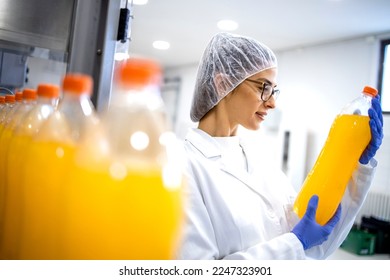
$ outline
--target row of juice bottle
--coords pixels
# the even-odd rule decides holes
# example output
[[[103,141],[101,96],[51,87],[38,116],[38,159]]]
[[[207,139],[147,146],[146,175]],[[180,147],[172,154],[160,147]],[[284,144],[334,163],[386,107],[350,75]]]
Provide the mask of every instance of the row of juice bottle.
[[[41,84],[35,89],[23,89],[23,100],[17,103],[14,96],[6,96],[7,102],[1,105],[0,117],[0,259],[171,259],[178,241],[182,216],[182,197],[183,180],[179,155],[174,134],[170,131],[159,92],[160,68],[156,63],[143,59],[129,59],[116,67],[110,105],[106,112],[98,115],[90,100],[93,84],[92,78],[86,75],[69,73],[64,77],[61,87],[50,84]]]

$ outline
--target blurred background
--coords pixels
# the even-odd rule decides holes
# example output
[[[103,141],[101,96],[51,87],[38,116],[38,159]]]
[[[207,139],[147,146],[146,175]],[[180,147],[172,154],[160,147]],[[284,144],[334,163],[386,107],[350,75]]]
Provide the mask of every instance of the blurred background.
[[[165,68],[165,81],[163,93],[176,131],[183,138],[188,128],[196,125],[190,121],[189,113],[198,64],[204,48],[215,33],[225,31],[250,36],[264,43],[274,50],[278,58],[279,69],[278,84],[281,90],[281,95],[277,102],[277,109],[273,111],[259,132],[241,132],[253,136],[254,142],[258,145],[262,155],[282,167],[298,190],[314,163],[321,149],[334,118],[343,106],[359,95],[365,84],[381,89],[383,110],[390,112],[389,86],[381,83],[389,80],[389,76],[383,77],[384,59],[384,46],[389,43],[390,35],[390,2],[385,0],[294,0],[190,1],[170,0],[164,1],[150,0],[144,5],[134,5],[129,54],[151,57],[159,61]],[[390,167],[390,145],[388,121],[389,115],[385,115],[385,138],[378,156],[379,166],[372,192],[390,195],[390,176],[387,171]],[[390,220],[390,206],[382,214]]]
[[[45,0],[24,1],[20,0],[1,0],[0,5],[0,88],[12,89],[34,87],[45,81],[59,84],[64,74],[70,71],[87,73],[94,77],[95,86],[92,100],[98,111],[102,111],[109,105],[113,70],[117,62],[127,57],[142,56],[156,59],[164,69],[163,97],[174,130],[180,138],[184,138],[187,129],[198,125],[190,120],[189,113],[196,76],[197,66],[204,48],[215,33],[223,31],[250,36],[269,46],[277,54],[279,67],[278,85],[282,93],[277,102],[277,108],[270,113],[261,130],[257,132],[241,131],[244,136],[248,136],[258,148],[261,156],[283,169],[297,190],[312,167],[325,141],[333,119],[344,105],[359,95],[365,84],[379,89],[384,111],[384,141],[376,157],[379,163],[372,189],[357,222],[365,215],[374,215],[382,219],[390,220],[390,131],[389,123],[390,109],[390,63],[388,47],[390,43],[390,0],[212,0],[185,1],[179,0],[113,0],[109,1]],[[125,9],[123,16],[125,20],[120,23],[120,8]]]

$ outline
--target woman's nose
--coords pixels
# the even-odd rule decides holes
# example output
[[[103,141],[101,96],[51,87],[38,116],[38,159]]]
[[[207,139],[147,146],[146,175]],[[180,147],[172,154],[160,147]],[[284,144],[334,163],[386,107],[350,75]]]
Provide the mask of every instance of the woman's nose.
[[[272,95],[270,99],[265,102],[264,103],[265,107],[270,109],[274,109],[276,106],[276,101],[273,95]]]

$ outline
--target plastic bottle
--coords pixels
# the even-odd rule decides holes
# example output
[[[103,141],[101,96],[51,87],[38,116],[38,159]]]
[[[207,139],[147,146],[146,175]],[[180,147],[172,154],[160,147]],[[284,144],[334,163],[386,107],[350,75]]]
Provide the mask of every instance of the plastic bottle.
[[[1,112],[0,113],[0,137],[1,137],[7,118],[8,115],[11,114],[16,105],[15,100],[15,95],[14,95],[9,94],[5,96],[5,106]],[[0,153],[0,178],[2,177],[2,170],[4,170],[3,166],[2,165],[2,160],[4,157],[2,153]],[[2,207],[2,199],[1,201],[2,196],[2,192],[1,190],[4,186],[3,182],[0,180],[0,210]],[[0,213],[0,226],[1,224],[1,215]],[[0,148],[1,150],[1,146],[0,144]],[[0,212],[1,214],[1,209]],[[0,234],[1,236],[1,231]]]
[[[63,97],[59,102],[57,110],[43,123],[38,132],[30,143],[30,148],[26,160],[21,192],[23,196],[23,219],[20,242],[19,259],[61,259],[61,253],[63,246],[63,222],[66,214],[67,180],[69,176],[69,167],[73,165],[74,151],[83,132],[85,125],[96,118],[94,109],[90,98],[92,91],[93,82],[90,76],[79,74],[68,74],[63,78],[62,89]]]
[[[9,94],[5,95],[5,105],[3,109],[0,113],[0,134],[3,128],[3,122],[4,122],[9,111],[13,111],[12,110],[15,105],[15,95],[14,95]]]
[[[18,91],[13,95],[14,97],[14,101],[12,104],[12,109],[9,109],[6,115],[4,115],[4,118],[2,122],[3,124],[2,128],[4,128],[5,124],[9,122],[12,117],[12,116],[14,113],[19,107],[23,102],[23,93],[22,91]]]
[[[9,94],[5,96],[5,106],[1,112],[0,110],[0,136],[3,129],[3,123],[6,118],[7,114],[14,108],[15,102],[15,95],[14,95]],[[2,233],[2,229],[4,213],[5,195],[5,186],[2,180],[0,180],[0,238],[1,240]],[[4,166],[0,166],[0,177],[1,179],[1,174]],[[0,154],[0,165],[2,161],[2,154]]]
[[[4,204],[3,208],[6,209],[6,204],[9,199],[8,195],[7,174],[7,160],[9,153],[9,145],[12,140],[13,132],[21,117],[31,109],[34,104],[36,97],[36,91],[32,89],[26,89],[22,92],[18,92],[15,96],[19,103],[18,105],[14,107],[12,111],[9,111],[5,118],[3,122],[3,128],[0,134],[0,183],[3,187],[4,197]],[[0,220],[4,221],[0,225],[0,248],[1,248],[1,240],[4,233],[4,222],[5,217],[2,217]],[[2,256],[2,250],[0,249],[0,259]],[[5,212],[4,215],[8,213]]]
[[[9,144],[8,151],[6,174],[7,198],[5,206],[4,233],[0,245],[3,259],[19,259],[18,252],[22,219],[22,209],[21,176],[24,172],[25,157],[29,148],[29,143],[34,135],[38,133],[40,127],[45,120],[53,113],[59,97],[59,86],[50,84],[40,84],[37,88],[37,93],[38,97],[37,102],[32,109],[22,116],[15,128],[12,135],[12,140]]]
[[[0,179],[6,188],[7,174],[6,170],[7,168],[7,159],[9,152],[9,144],[12,138],[13,131],[23,116],[25,114],[35,105],[36,97],[36,90],[32,89],[24,89],[23,92],[19,92],[15,95],[15,99],[18,103],[7,115],[4,120],[3,125],[3,129],[0,135],[0,155],[1,153],[0,161],[1,175]]]
[[[23,93],[22,91],[18,91],[14,93],[15,101],[13,105],[14,105],[12,110],[11,110],[7,113],[7,117],[5,117],[4,122],[5,122],[9,121],[10,117],[17,109],[23,102]]]
[[[5,100],[5,104],[4,108],[5,109],[0,112],[0,137],[1,135],[5,125],[8,121],[9,120],[9,116],[12,115],[13,111],[18,107],[21,102],[22,98],[22,92],[18,92],[14,94],[8,94],[4,96]]]
[[[371,107],[371,99],[377,95],[377,89],[367,86],[363,90],[361,95],[345,106],[335,119],[332,125],[325,143],[312,169],[308,175],[298,195],[294,204],[294,210],[301,219],[305,212],[309,200],[315,193],[319,198],[319,202],[315,220],[322,225],[326,224],[334,214],[343,196],[349,180],[358,163],[359,159],[371,138],[371,133],[369,125],[368,109]]]
[[[7,172],[8,178],[8,184],[14,188],[19,185],[20,177],[20,172],[23,170],[24,156],[29,148],[29,143],[32,139],[32,137],[38,133],[42,124],[54,111],[58,102],[60,88],[58,86],[53,84],[40,84],[37,88],[37,95],[38,97],[37,102],[32,109],[23,116],[15,128],[13,134],[13,139],[9,146],[9,150],[7,164],[10,170]]]
[[[73,179],[69,185],[72,191],[69,203],[69,218],[66,234],[69,238],[67,257],[73,259],[171,259],[178,239],[182,213],[181,208],[182,175],[179,161],[176,161],[174,150],[175,135],[169,130],[159,89],[161,74],[158,65],[151,61],[140,59],[130,59],[117,68],[110,106],[107,112],[102,116],[101,121],[87,136],[77,151],[76,162]]]

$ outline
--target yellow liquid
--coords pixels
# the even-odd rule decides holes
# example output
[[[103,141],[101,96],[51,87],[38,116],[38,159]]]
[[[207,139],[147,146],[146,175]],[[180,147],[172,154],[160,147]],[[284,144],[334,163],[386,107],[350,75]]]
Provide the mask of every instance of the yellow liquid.
[[[66,250],[64,258],[71,259],[171,259],[178,241],[181,218],[181,186],[169,189],[164,185],[161,175],[161,170],[135,170],[127,169],[127,175],[122,179],[115,179],[106,172],[93,171],[85,168],[75,168],[70,186],[68,201],[68,218],[66,222]]]
[[[5,174],[6,160],[8,152],[8,145],[12,136],[12,130],[6,127],[5,126],[0,134],[0,184],[4,189],[5,187]]]
[[[326,224],[334,214],[344,194],[347,185],[362,153],[371,139],[371,135],[368,116],[352,115],[340,115],[335,120],[330,130],[328,137],[322,150],[314,166],[308,175],[294,204],[294,210],[301,219],[305,213],[309,199],[315,194],[319,196],[319,202],[316,214],[316,221],[322,225]]]
[[[6,174],[7,198],[5,206],[4,225],[4,233],[2,241],[0,244],[0,254],[1,258],[10,259],[18,259],[19,249],[24,205],[22,202],[23,197],[22,186],[26,160],[32,139],[33,135],[36,135],[41,125],[53,111],[54,108],[47,104],[42,104],[33,108],[25,115],[20,115],[20,121],[14,129],[12,138],[9,144],[5,170]]]
[[[31,140],[31,136],[19,136],[14,134],[12,140],[9,144],[9,149],[7,158],[6,179],[7,193],[4,211],[4,222],[2,239],[0,244],[1,248],[1,259],[17,259],[17,254],[19,246],[22,218],[22,210],[23,210],[21,185],[22,181],[21,180],[24,168],[25,155],[28,148],[28,144]]]
[[[7,190],[6,181],[6,174],[5,170],[6,166],[6,161],[8,153],[8,145],[12,135],[12,131],[6,127],[5,126],[0,134],[0,241],[2,240],[3,230],[4,225],[5,205],[7,198],[7,193],[6,195]],[[2,249],[0,246],[0,258],[2,258]],[[1,242],[0,245],[1,247]]]
[[[7,186],[7,173],[6,171],[8,167],[8,158],[10,153],[9,151],[9,147],[11,144],[13,140],[14,132],[14,128],[12,127],[5,127],[0,135],[0,180],[1,184],[6,190]]]
[[[65,189],[69,176],[69,168],[73,163],[74,147],[54,142],[38,142],[32,141],[25,165],[24,175],[22,179],[21,195],[22,199],[22,223],[20,237],[20,246],[17,254],[19,259],[56,259],[62,249],[63,227],[65,203]]]

